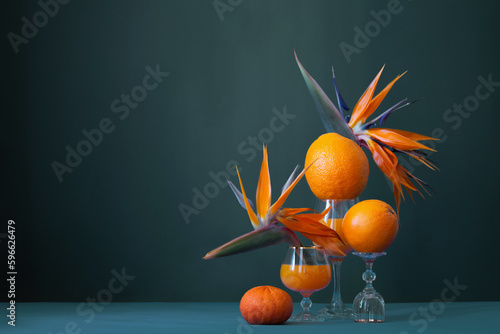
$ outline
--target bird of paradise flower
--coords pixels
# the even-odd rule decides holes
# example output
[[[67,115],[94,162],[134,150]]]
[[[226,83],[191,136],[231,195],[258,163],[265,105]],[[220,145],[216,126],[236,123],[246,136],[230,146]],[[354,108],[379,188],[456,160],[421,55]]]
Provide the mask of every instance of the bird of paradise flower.
[[[415,102],[404,99],[372,120],[367,121],[379,106],[394,84],[403,74],[398,76],[373,98],[383,67],[356,104],[351,115],[344,118],[343,112],[349,110],[338,89],[334,71],[333,80],[339,109],[337,109],[322,89],[304,68],[295,53],[297,63],[327,131],[337,133],[353,140],[361,146],[368,147],[376,164],[392,183],[397,208],[399,212],[401,198],[405,199],[402,188],[406,189],[412,199],[412,190],[424,196],[414,183],[425,189],[426,183],[413,175],[399,163],[396,153],[403,153],[419,161],[434,171],[437,167],[426,158],[427,154],[423,150],[434,150],[418,142],[425,140],[437,140],[430,137],[402,130],[383,128],[374,128],[377,122],[382,126],[391,113]],[[342,240],[336,232],[321,223],[329,209],[319,214],[308,208],[282,208],[287,197],[303,176],[309,166],[294,179],[298,166],[293,172],[287,181],[278,200],[271,206],[271,187],[266,146],[263,148],[264,155],[257,190],[257,209],[246,196],[238,169],[237,171],[241,192],[228,180],[230,186],[242,207],[247,211],[254,230],[230,241],[206,254],[204,260],[240,253],[282,242],[288,242],[296,247],[302,245],[293,231],[298,232],[316,244],[324,247],[329,255],[338,256],[346,256],[335,243],[335,239]]]
[[[229,184],[240,204],[247,212],[254,230],[230,241],[206,254],[203,258],[210,259],[244,252],[283,242],[287,242],[294,246],[302,246],[294,231],[298,232],[318,245],[323,246],[330,255],[346,256],[335,243],[334,239],[342,240],[336,232],[320,222],[329,211],[329,208],[320,214],[309,208],[281,208],[291,192],[306,172],[307,167],[294,179],[298,166],[294,170],[283,187],[281,194],[277,201],[271,205],[271,183],[268,162],[267,148],[263,146],[263,159],[257,188],[256,201],[256,208],[246,195],[238,168],[237,172],[241,189],[241,193],[229,179]],[[285,225],[280,227],[279,223]]]
[[[399,102],[372,120],[366,121],[377,109],[392,87],[406,72],[398,76],[374,97],[376,87],[384,67],[379,72],[360,98],[353,109],[351,116],[344,117],[343,112],[349,110],[338,89],[334,72],[332,67],[334,86],[339,107],[338,110],[322,89],[303,67],[295,53],[296,61],[315,103],[326,130],[330,132],[335,132],[348,138],[369,149],[375,162],[380,169],[391,182],[398,212],[400,207],[401,197],[404,201],[403,187],[405,188],[413,200],[412,190],[423,196],[422,192],[417,188],[416,184],[426,191],[425,187],[430,185],[413,175],[399,163],[396,153],[405,154],[419,161],[434,171],[438,168],[426,157],[428,155],[423,150],[436,151],[418,141],[437,139],[415,133],[396,129],[382,128],[374,128],[377,122],[382,126],[391,113],[415,102],[404,99]]]

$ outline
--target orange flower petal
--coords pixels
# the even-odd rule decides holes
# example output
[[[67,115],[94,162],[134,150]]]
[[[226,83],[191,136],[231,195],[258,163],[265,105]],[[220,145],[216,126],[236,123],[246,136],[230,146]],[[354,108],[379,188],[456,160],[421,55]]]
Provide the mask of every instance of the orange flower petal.
[[[300,218],[304,218],[319,222],[321,220],[326,216],[329,211],[330,211],[331,207],[329,207],[326,209],[321,213],[311,213],[297,214],[296,217],[300,219]],[[310,211],[312,211],[311,209]]]
[[[400,207],[401,197],[403,197],[402,191],[400,186],[399,188],[395,185],[397,184],[393,184],[393,192],[395,199],[398,216],[399,216],[399,211]]]
[[[340,239],[336,231],[316,221],[311,220],[306,218],[299,218],[295,216],[298,219],[293,219],[282,217],[277,218],[281,223],[290,229],[297,232],[325,236],[325,237],[338,238]]]
[[[397,158],[393,152],[386,148],[381,146],[370,139],[367,143],[369,148],[372,153],[374,160],[382,172],[386,175],[393,185],[393,191],[396,203],[397,210],[399,214],[400,199],[404,197],[402,186],[406,188],[408,192],[415,191],[420,192],[411,181],[409,175],[411,175],[405,168],[400,165]]]
[[[406,154],[417,160],[432,170],[439,170],[439,168],[432,163],[424,157],[423,157],[416,155],[411,151],[404,151]]]
[[[259,179],[257,188],[256,197],[256,208],[258,216],[264,218],[266,214],[269,209],[271,201],[271,184],[268,163],[267,149],[264,145],[263,150],[263,157]]]
[[[381,103],[392,87],[397,80],[403,76],[406,72],[400,75],[399,75],[384,88],[376,97],[372,99],[364,111],[361,113],[360,118],[361,122],[365,122],[369,116],[371,116]]]
[[[304,175],[307,170],[310,166],[308,166],[308,167],[304,169],[290,185],[281,195],[278,199],[271,207],[269,211],[270,214],[274,215],[283,205],[290,193]]]
[[[351,128],[361,120],[362,112],[366,109],[372,98],[378,82],[383,70],[385,66],[385,64],[365,91],[354,107],[349,125]]]
[[[395,163],[394,159],[395,155],[391,156],[378,144],[372,140],[367,141],[369,150],[372,152],[373,159],[382,172],[392,181],[393,175],[395,171],[397,163],[397,157]]]
[[[432,151],[436,151],[414,140],[408,138],[400,134],[389,129],[381,128],[372,129],[366,130],[366,134],[389,146],[399,150],[414,150],[423,149]]]
[[[305,237],[311,240],[315,244],[324,248],[329,256],[341,257],[345,257],[346,255],[339,247],[335,242],[335,239],[330,237],[326,237],[321,235],[302,233]]]
[[[436,138],[434,138],[423,135],[420,134],[407,131],[395,129],[386,129],[401,135],[415,141],[430,140],[439,140]]]
[[[311,211],[315,211],[309,208],[284,208],[280,210],[280,216],[285,217],[292,216],[302,212]]]

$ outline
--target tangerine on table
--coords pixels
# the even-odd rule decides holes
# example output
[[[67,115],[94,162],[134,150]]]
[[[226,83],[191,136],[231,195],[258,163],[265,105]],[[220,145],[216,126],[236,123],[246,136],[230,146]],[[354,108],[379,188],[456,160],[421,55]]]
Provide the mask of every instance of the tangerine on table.
[[[358,203],[348,210],[343,220],[342,226],[343,234],[347,242],[358,252],[368,252],[377,253],[386,250],[394,240],[398,232],[399,226],[399,220],[397,215],[390,205],[380,200],[366,200]]]
[[[305,167],[311,165],[305,174],[309,186],[315,196],[322,200],[331,199],[336,199],[340,200],[353,199],[359,196],[366,186],[368,180],[369,170],[369,166],[368,159],[359,145],[352,140],[335,133],[327,133],[322,135],[312,143],[307,152],[305,163]]]
[[[293,301],[289,294],[283,290],[272,286],[258,286],[247,291],[242,298],[240,302],[240,311],[244,319],[251,324],[268,324],[266,325],[282,324],[289,319],[293,311]]]

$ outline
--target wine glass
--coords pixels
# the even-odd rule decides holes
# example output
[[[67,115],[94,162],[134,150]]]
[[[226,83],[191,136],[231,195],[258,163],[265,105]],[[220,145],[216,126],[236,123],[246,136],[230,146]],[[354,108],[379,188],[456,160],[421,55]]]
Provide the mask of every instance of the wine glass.
[[[353,319],[354,315],[353,310],[344,305],[341,295],[340,281],[341,273],[341,265],[345,256],[338,254],[329,254],[329,257],[332,264],[333,276],[333,283],[334,289],[331,303],[326,307],[317,312],[326,319]],[[324,219],[326,225],[336,231],[342,239],[343,243],[339,241],[336,242],[337,245],[346,255],[354,249],[346,242],[342,232],[342,222],[345,215],[350,208],[359,202],[359,197],[355,199],[347,200],[330,200],[322,201],[320,200],[317,206],[317,211],[321,212],[330,207],[332,207]]]
[[[375,253],[363,253],[353,252],[354,255],[361,257],[364,261],[366,266],[366,270],[363,274],[362,277],[366,284],[365,288],[356,296],[353,303],[354,317],[354,322],[360,322],[375,323],[384,322],[385,318],[385,303],[383,298],[373,287],[372,283],[376,278],[376,274],[372,271],[373,263],[377,258],[386,254],[385,252]]]
[[[281,266],[280,276],[283,283],[288,289],[301,293],[303,297],[301,304],[303,309],[301,313],[291,317],[288,321],[297,322],[316,322],[325,320],[325,318],[314,314],[310,311],[312,304],[310,297],[314,291],[318,291],[326,287],[329,283],[331,279],[331,272],[328,260],[323,248],[318,246],[309,246],[305,247],[289,247],[285,258]]]

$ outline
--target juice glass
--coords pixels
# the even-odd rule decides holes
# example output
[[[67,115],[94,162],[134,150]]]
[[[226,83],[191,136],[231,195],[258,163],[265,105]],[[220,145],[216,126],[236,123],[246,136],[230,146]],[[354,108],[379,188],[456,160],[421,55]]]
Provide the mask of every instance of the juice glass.
[[[313,314],[310,310],[312,303],[309,297],[311,296],[313,292],[318,291],[326,287],[329,283],[331,279],[331,271],[328,259],[322,247],[316,246],[309,246],[307,247],[289,247],[284,261],[281,266],[280,275],[282,281],[285,286],[291,290],[299,292],[303,297],[301,304],[303,309],[301,313],[291,317],[289,321],[300,322],[307,322],[324,321],[326,318]]]

